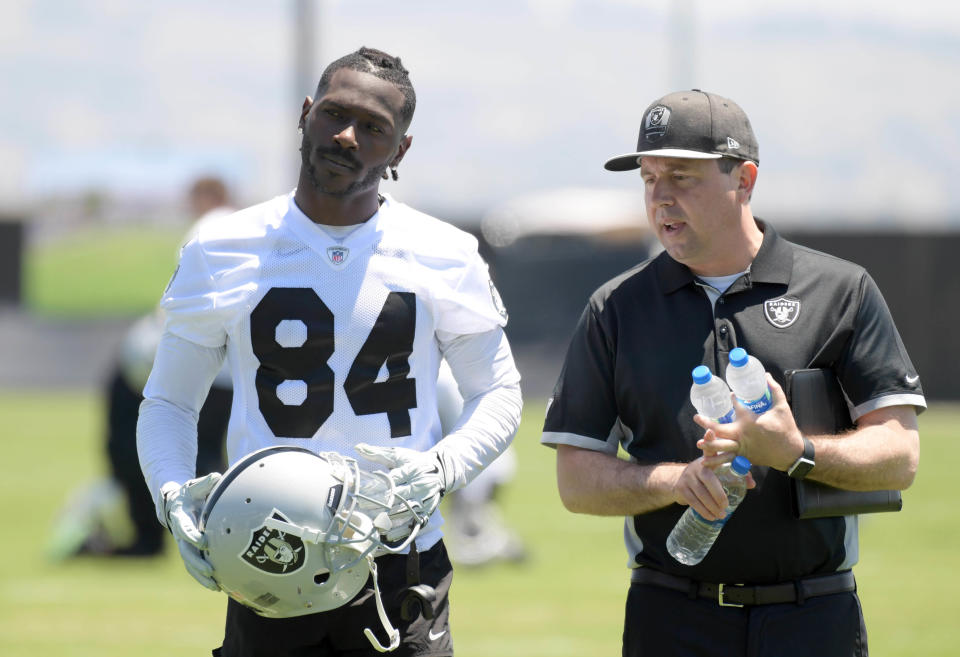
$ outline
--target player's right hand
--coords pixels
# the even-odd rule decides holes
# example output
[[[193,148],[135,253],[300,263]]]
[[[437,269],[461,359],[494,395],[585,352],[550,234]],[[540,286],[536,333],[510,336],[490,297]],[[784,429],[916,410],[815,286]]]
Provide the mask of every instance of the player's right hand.
[[[187,571],[202,585],[216,592],[219,588],[213,577],[213,568],[203,557],[202,552],[206,545],[206,538],[198,528],[199,516],[206,498],[221,478],[221,473],[211,473],[203,477],[189,480],[179,488],[167,492],[164,496],[164,516],[176,542]]]

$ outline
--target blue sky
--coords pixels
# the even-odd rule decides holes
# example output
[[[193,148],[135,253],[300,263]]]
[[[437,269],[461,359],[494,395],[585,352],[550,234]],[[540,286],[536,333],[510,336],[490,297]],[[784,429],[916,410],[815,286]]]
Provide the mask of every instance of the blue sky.
[[[781,1],[491,0],[480,3],[421,1],[316,0],[314,78],[328,61],[363,44],[401,55],[419,92],[413,146],[401,168],[401,180],[385,187],[407,202],[441,215],[474,216],[519,195],[575,186],[619,190],[638,190],[637,176],[604,172],[602,161],[634,147],[640,113],[652,100],[674,89],[698,87],[734,98],[750,114],[761,147],[761,174],[753,204],[757,214],[792,222],[853,226],[890,222],[921,226],[960,227],[960,4],[933,1]],[[0,80],[6,101],[0,105],[0,206],[29,203],[49,193],[71,193],[93,187],[118,195],[178,196],[192,175],[219,171],[233,183],[242,202],[252,203],[288,190],[295,182],[297,116],[304,93],[293,80],[293,0],[133,3],[122,0],[80,0],[70,3],[13,1],[0,6]]]

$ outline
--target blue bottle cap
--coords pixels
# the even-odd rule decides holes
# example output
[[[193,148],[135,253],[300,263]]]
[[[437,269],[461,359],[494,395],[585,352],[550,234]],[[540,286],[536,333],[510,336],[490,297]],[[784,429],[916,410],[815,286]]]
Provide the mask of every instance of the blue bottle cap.
[[[729,363],[735,367],[744,367],[748,361],[748,355],[744,348],[737,347],[729,353]]]
[[[751,462],[746,457],[738,456],[734,458],[731,464],[731,469],[737,474],[742,476],[747,474],[751,467]]]
[[[693,381],[697,384],[704,384],[710,381],[712,377],[712,375],[708,367],[703,365],[695,367],[692,373]]]

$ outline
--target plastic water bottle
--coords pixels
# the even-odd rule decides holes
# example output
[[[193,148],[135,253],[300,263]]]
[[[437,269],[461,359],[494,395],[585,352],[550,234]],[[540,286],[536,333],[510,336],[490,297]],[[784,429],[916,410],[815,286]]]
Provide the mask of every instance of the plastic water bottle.
[[[721,423],[729,423],[735,419],[735,410],[731,398],[731,390],[723,380],[712,375],[708,367],[701,365],[692,371],[693,383],[690,392],[690,399],[698,414]]]
[[[721,466],[715,471],[728,497],[728,504],[724,517],[713,521],[705,519],[691,507],[686,510],[667,538],[667,548],[672,557],[684,565],[695,565],[701,562],[711,548],[729,518],[744,498],[747,491],[745,477],[751,466],[750,461],[742,456],[736,456],[732,462]]]
[[[763,366],[757,358],[748,355],[743,348],[738,347],[731,351],[729,362],[725,373],[726,381],[740,402],[756,414],[762,414],[772,406],[772,396],[766,380],[766,373]]]

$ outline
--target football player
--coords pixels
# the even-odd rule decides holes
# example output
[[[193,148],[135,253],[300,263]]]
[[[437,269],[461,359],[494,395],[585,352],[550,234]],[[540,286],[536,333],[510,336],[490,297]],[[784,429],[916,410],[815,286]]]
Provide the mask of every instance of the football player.
[[[381,51],[363,48],[328,65],[313,96],[305,98],[299,117],[302,165],[294,191],[202,226],[182,250],[180,262],[162,298],[166,322],[138,421],[138,453],[160,520],[175,535],[188,571],[203,585],[217,590],[216,574],[204,558],[205,539],[197,524],[198,513],[220,475],[195,478],[196,416],[211,383],[225,358],[232,376],[234,394],[227,440],[228,461],[233,463],[255,450],[279,444],[339,453],[358,460],[365,470],[386,467],[404,503],[391,511],[387,537],[399,541],[411,533],[412,522],[426,515],[409,555],[386,555],[376,559],[385,600],[401,615],[399,655],[452,655],[447,598],[452,571],[441,537],[439,513],[432,513],[444,493],[463,487],[508,446],[519,424],[521,409],[519,378],[503,329],[508,318],[472,236],[379,192],[380,181],[393,177],[413,141],[407,131],[415,109],[415,92],[400,60]],[[369,586],[340,609],[292,618],[266,618],[230,598],[223,645],[213,653],[225,656],[374,653],[361,630],[375,624],[377,612]],[[443,436],[435,400],[440,359],[447,359],[464,400],[463,414],[448,434]],[[406,591],[423,585],[436,594],[419,605],[400,605]]]

